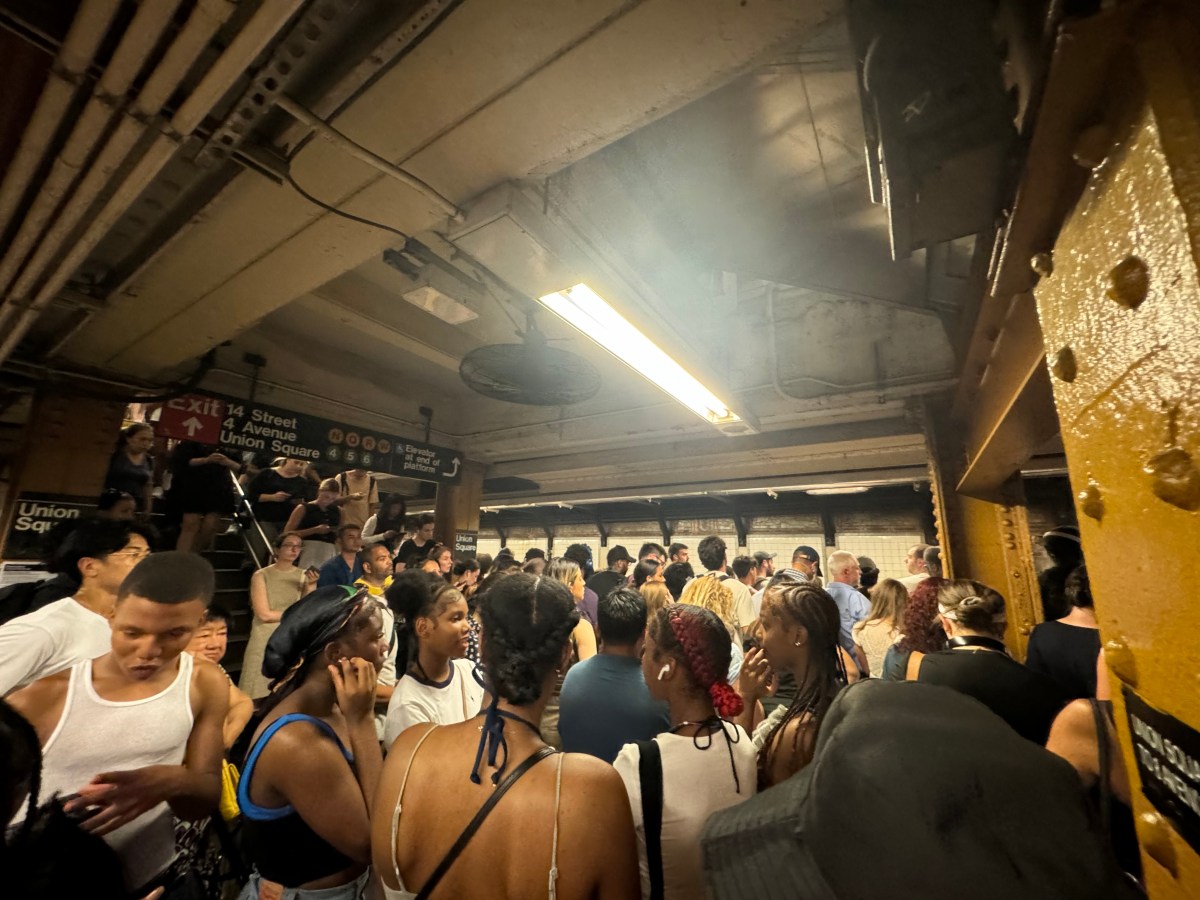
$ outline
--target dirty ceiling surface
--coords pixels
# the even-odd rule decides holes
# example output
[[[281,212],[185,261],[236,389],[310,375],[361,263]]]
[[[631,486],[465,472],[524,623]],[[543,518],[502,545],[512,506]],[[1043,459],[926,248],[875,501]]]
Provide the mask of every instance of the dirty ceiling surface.
[[[0,268],[8,300],[45,301],[9,360],[13,371],[82,370],[136,383],[160,383],[189,376],[207,350],[218,348],[202,387],[244,395],[255,372],[245,354],[266,359],[255,377],[261,401],[421,437],[420,406],[434,409],[432,439],[489,464],[488,479],[520,478],[525,499],[700,484],[711,488],[902,481],[923,477],[926,455],[913,404],[952,385],[956,359],[948,336],[966,299],[975,241],[969,237],[893,262],[885,209],[870,202],[857,78],[840,0],[741,3],[736,0],[478,0],[281,2],[232,6],[170,91],[154,121],[175,123],[195,108],[203,113],[153,170],[154,129],[131,135],[126,155],[103,156],[127,115],[104,119],[84,152],[78,226],[49,250],[27,237],[28,257]],[[753,425],[750,434],[723,435],[529,299],[579,282],[587,282]],[[478,395],[458,375],[463,356],[482,345],[521,342],[531,315],[550,346],[579,355],[600,371],[601,388],[594,398],[567,406],[516,405]],[[148,91],[206,5],[164,1],[157,28],[135,4],[83,0],[74,21],[90,13],[103,32],[86,73],[102,79],[135,29],[146,50],[127,86],[131,98]],[[35,4],[7,2],[0,20],[40,35],[44,51],[4,31],[4,76],[31,109],[72,18],[38,18]],[[419,191],[324,139],[278,105],[295,103],[432,189]],[[78,94],[46,132],[43,144],[60,146],[87,100]],[[452,325],[411,301],[424,295],[450,299],[461,321]],[[10,242],[22,217],[0,205]],[[221,73],[235,51],[243,54],[240,69]],[[372,223],[347,219],[313,200]]]

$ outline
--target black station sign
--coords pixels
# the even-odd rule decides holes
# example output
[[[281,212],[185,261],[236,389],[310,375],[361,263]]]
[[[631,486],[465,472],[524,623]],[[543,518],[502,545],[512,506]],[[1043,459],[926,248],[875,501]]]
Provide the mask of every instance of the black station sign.
[[[413,441],[376,430],[359,427],[265,404],[212,395],[191,394],[173,400],[164,411],[157,428],[159,434],[179,439],[192,439],[215,444],[239,456],[245,453],[302,459],[330,472],[341,469],[359,468],[429,481],[454,482],[459,479],[461,460],[454,450]]]
[[[457,559],[475,558],[477,554],[478,531],[459,531],[455,533],[454,546],[454,554]]]
[[[1127,686],[1123,686],[1125,705],[1132,737],[1136,763],[1144,795],[1161,814],[1168,819],[1193,849],[1200,853],[1200,732],[1176,718],[1153,708]]]
[[[23,492],[18,495],[14,511],[3,544],[3,558],[14,560],[41,560],[46,554],[46,538],[50,531],[63,523],[89,515],[95,511],[95,501],[93,497],[46,493]]]

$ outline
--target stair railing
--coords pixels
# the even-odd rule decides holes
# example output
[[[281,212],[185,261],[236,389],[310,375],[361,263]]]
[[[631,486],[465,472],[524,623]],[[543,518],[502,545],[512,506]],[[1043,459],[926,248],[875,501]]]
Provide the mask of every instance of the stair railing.
[[[248,554],[258,570],[273,563],[271,543],[256,518],[253,507],[241,485],[235,472],[228,471],[233,483],[235,495],[235,510],[233,518]],[[257,535],[266,558],[261,557],[254,540]]]

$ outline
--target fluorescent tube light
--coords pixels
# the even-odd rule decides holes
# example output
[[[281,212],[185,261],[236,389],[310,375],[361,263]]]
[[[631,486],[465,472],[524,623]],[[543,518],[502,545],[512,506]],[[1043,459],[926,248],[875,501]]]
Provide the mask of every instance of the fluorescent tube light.
[[[702,384],[587,285],[582,283],[563,291],[539,297],[539,302],[709,423],[718,426],[741,422],[741,418]]]
[[[852,486],[813,488],[805,490],[807,494],[816,496],[835,495],[864,493],[868,490],[868,486]]]

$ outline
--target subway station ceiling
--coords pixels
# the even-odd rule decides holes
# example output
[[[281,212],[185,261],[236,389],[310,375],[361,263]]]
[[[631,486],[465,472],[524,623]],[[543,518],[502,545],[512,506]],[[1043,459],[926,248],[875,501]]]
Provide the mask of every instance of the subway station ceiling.
[[[913,252],[893,252],[886,207],[873,202],[856,60],[842,0],[288,0],[137,3],[103,0],[47,5],[0,1],[0,78],[14,86],[0,138],[1,194],[4,380],[16,384],[66,371],[149,388],[200,376],[200,386],[420,438],[431,409],[431,438],[485,464],[497,497],[522,500],[678,490],[892,483],[924,479],[925,449],[914,410],[953,387],[960,337],[988,240],[968,235]],[[745,435],[723,435],[539,306],[530,298],[584,280],[753,425]],[[458,375],[463,356],[483,345],[520,342],[531,316],[550,345],[584,357],[601,373],[594,398],[565,406],[516,405],[478,395]],[[96,54],[73,78],[82,88],[33,133],[50,59],[89,38]],[[297,105],[427,187],[420,190],[325,139],[280,106]],[[122,100],[89,105],[88,97],[117,65]],[[414,303],[413,298],[449,300],[457,325]],[[184,58],[174,82],[161,73]]]

